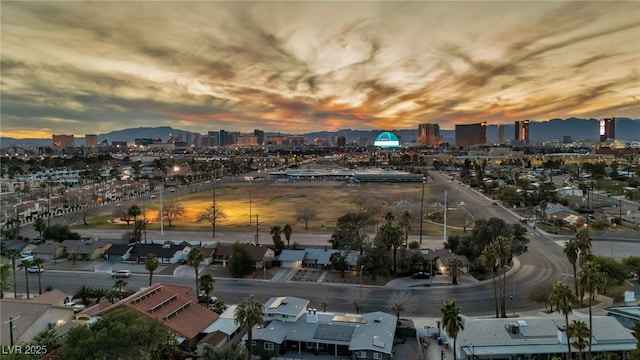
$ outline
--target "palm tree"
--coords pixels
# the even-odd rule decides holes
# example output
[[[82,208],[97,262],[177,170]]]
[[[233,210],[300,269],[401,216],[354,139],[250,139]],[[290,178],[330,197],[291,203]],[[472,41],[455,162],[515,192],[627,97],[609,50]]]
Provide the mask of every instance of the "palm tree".
[[[32,265],[32,261],[28,260],[22,260],[18,266],[19,268],[24,270],[25,274],[26,288],[26,294],[28,300],[30,298],[29,279],[29,274],[28,270]]]
[[[144,261],[145,268],[149,273],[149,286],[153,285],[152,284],[152,280],[153,272],[158,268],[159,264],[157,257],[154,253],[148,253]]]
[[[586,229],[582,229],[575,233],[574,239],[579,252],[578,263],[578,267],[581,268],[588,261],[592,254],[592,248],[591,239]],[[577,295],[581,305],[583,305],[583,301],[585,290],[586,289],[580,288],[579,293],[575,294]]]
[[[42,265],[44,261],[45,260],[40,257],[35,257],[32,261],[32,266],[37,266],[38,268],[38,273],[37,271],[38,277],[38,285],[39,293],[41,296],[42,292],[41,275]]]
[[[72,297],[72,299],[77,299],[81,301],[85,306],[89,304],[89,299],[95,296],[95,290],[90,287],[86,285],[83,285],[76,291]]]
[[[439,309],[442,314],[442,325],[448,336],[453,339],[453,359],[457,359],[456,352],[457,347],[456,343],[459,332],[464,330],[464,326],[465,322],[461,315],[461,309],[456,306],[455,300],[446,300]]]
[[[121,298],[122,296],[123,288],[127,286],[128,284],[124,279],[120,278],[119,278],[114,281],[114,283],[113,288],[118,290],[118,293]]]
[[[592,331],[593,327],[592,320],[592,302],[595,296],[604,286],[606,280],[605,275],[601,272],[598,264],[591,261],[589,261],[582,265],[578,272],[577,277],[578,282],[582,290],[589,293],[588,301],[589,311],[589,333],[590,331],[588,342],[589,347],[588,350],[588,359],[591,360],[592,338]]]
[[[47,225],[43,218],[37,218],[34,223],[34,228],[39,234],[39,238],[42,239],[44,230],[47,228]]]
[[[589,329],[584,321],[578,320],[573,320],[571,324],[567,328],[567,335],[568,341],[571,341],[571,345],[577,349],[579,353],[579,359],[582,360],[583,359],[582,352],[587,345],[587,339],[590,335]]]
[[[199,247],[195,247],[190,250],[187,256],[187,264],[194,268],[195,278],[195,289],[197,293],[199,287],[198,283],[199,277],[199,265],[203,260],[203,256]]]
[[[137,219],[137,215],[138,217],[141,213],[141,212],[140,208],[136,205],[133,205],[129,207],[127,211],[127,215],[134,218],[134,223],[136,223]]]
[[[496,260],[495,248],[490,244],[483,249],[482,254],[485,266],[490,270],[493,284],[494,300],[495,306],[496,318],[500,317],[499,316],[498,298],[497,289],[495,274],[494,275],[497,259]]]
[[[386,223],[391,224],[394,220],[395,219],[394,214],[390,211],[388,211],[384,216]]]
[[[448,269],[452,277],[452,283],[453,285],[457,285],[457,276],[461,273],[462,261],[460,258],[454,255],[454,256],[449,257],[446,262],[447,269]]]
[[[411,225],[412,217],[411,213],[407,210],[401,214],[400,224],[403,228],[405,237],[405,246],[408,246],[408,238],[409,232],[411,229]]]
[[[18,299],[17,298],[17,286],[16,275],[17,269],[16,262],[18,258],[21,254],[21,250],[13,248],[12,249],[8,249],[5,253],[6,257],[8,257],[11,261],[13,273],[13,278],[14,298]]]
[[[292,225],[287,224],[286,223],[282,229],[282,232],[284,235],[287,242],[287,248],[290,248],[290,240],[293,230],[291,226]]]
[[[252,296],[248,299],[246,299],[239,303],[234,312],[236,323],[247,330],[247,340],[246,344],[247,352],[247,360],[252,360],[252,355],[253,351],[252,342],[253,341],[252,332],[253,327],[257,325],[262,326],[264,323],[264,311],[263,304],[258,301]]]
[[[273,243],[276,248],[276,249],[280,248],[282,240],[281,239],[282,228],[278,225],[273,225],[270,230],[270,234],[272,235]]]
[[[497,259],[499,263],[499,274],[502,273],[502,281],[500,281],[500,274],[498,279],[499,283],[501,297],[500,310],[502,318],[506,318],[506,267],[508,263],[511,259],[511,247],[509,239],[503,236],[499,236],[493,241],[494,251]]]
[[[204,274],[200,277],[200,281],[199,286],[200,286],[199,290],[205,293],[207,301],[207,303],[209,302],[210,294],[214,289],[215,280],[211,274]]]
[[[10,268],[10,264],[8,263],[4,262],[0,263],[0,299],[5,297],[5,292],[9,290],[10,288],[9,281],[8,283]]]
[[[578,287],[576,275],[577,271],[576,265],[578,260],[579,248],[578,250],[577,242],[575,238],[571,238],[570,240],[566,242],[563,251],[565,255],[571,264],[573,272],[574,280],[574,288],[575,294],[578,294]]]
[[[572,311],[572,303],[574,303],[576,299],[574,294],[572,292],[569,285],[560,281],[558,281],[553,284],[551,293],[549,301],[551,305],[555,307],[560,312],[565,316],[565,326],[563,330],[565,332],[567,331],[569,324],[568,316]],[[568,339],[567,340],[568,355],[567,359],[571,359],[571,345]]]

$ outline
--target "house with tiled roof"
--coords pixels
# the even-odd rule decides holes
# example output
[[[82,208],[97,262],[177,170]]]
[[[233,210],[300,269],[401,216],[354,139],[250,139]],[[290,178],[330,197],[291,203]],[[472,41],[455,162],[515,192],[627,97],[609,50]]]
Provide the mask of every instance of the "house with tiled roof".
[[[48,260],[52,260],[56,259],[64,254],[64,248],[61,244],[54,241],[51,241],[46,243],[38,245],[35,249],[32,250],[33,256]]]
[[[138,263],[143,263],[149,253],[155,254],[160,264],[174,264],[186,259],[187,255],[191,250],[192,247],[185,243],[175,244],[171,242],[167,242],[163,244],[135,244],[129,253],[130,253],[128,260]]]
[[[251,245],[243,244],[249,252],[255,264],[255,269],[261,269],[265,267],[270,267],[271,261],[275,259],[275,253],[273,249],[265,245]],[[227,243],[217,243],[212,257],[213,263],[221,263],[225,268],[231,256],[231,252],[233,244]]]
[[[207,335],[206,329],[218,320],[219,315],[199,304],[197,299],[189,295],[191,287],[164,284],[156,284],[132,295],[98,312],[99,316],[119,308],[124,307],[134,310],[142,315],[159,320],[171,331],[175,334],[180,344],[187,350],[192,350],[199,341]]]
[[[275,297],[268,300],[265,304],[264,326],[253,328],[253,352],[257,354],[266,351],[295,358],[297,354],[310,352],[335,356],[349,356],[359,359],[375,359],[386,360],[391,359],[397,320],[396,316],[381,312],[375,312],[363,314],[354,314],[319,312],[315,309],[308,308],[309,300],[293,297]]]
[[[58,336],[63,336],[71,325],[74,318],[74,310],[72,307],[64,306],[64,300],[68,295],[58,290],[54,290],[43,293],[44,294],[28,299],[16,299],[6,298],[0,299],[0,307],[5,318],[4,321],[12,320],[15,331],[13,337],[14,344],[18,344],[22,342],[29,342],[40,332],[50,329],[55,329]],[[0,343],[3,345],[9,345],[11,341],[11,335],[9,331],[9,325],[0,327]]]
[[[60,244],[65,250],[69,257],[76,256],[76,259],[89,261],[103,258],[105,251],[113,245],[110,242],[97,240],[98,241],[90,240],[64,240]]]

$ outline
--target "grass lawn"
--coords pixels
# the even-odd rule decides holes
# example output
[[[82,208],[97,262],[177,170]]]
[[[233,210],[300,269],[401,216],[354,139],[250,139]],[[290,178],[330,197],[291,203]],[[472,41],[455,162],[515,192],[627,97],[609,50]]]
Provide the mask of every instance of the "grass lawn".
[[[415,219],[410,234],[418,234],[419,228],[417,218],[419,217],[422,185],[414,183],[367,183],[353,186],[340,182],[316,182],[231,184],[226,186],[222,184],[216,188],[216,204],[227,216],[223,219],[219,219],[215,229],[222,231],[246,231],[251,232],[255,230],[255,218],[257,214],[261,226],[284,225],[289,223],[292,227],[300,229],[305,226],[304,220],[297,220],[298,209],[311,208],[316,211],[316,218],[309,221],[309,230],[319,232],[332,232],[339,217],[347,213],[360,211],[360,203],[366,202],[368,207],[377,208],[376,216],[381,224],[386,212],[392,209],[398,214],[407,210],[414,214]],[[198,214],[212,205],[212,189],[205,190],[178,195],[168,192],[164,193],[163,206],[175,203],[184,207],[186,213],[173,221],[171,230],[211,230],[211,224],[205,221],[197,222]],[[160,198],[158,197],[151,202],[144,203],[134,200],[123,203],[121,209],[126,209],[135,204],[141,208],[149,224],[148,229],[159,229]],[[126,223],[119,221],[109,214],[93,217],[87,221],[88,227],[100,229],[126,228]],[[461,233],[465,214],[451,209],[448,213],[449,234]],[[435,219],[435,223],[424,222],[423,227],[424,235],[438,235],[443,233],[441,219]],[[425,215],[432,210],[429,200],[430,194],[428,188],[425,192]],[[165,218],[164,227],[168,229],[168,223]],[[404,205],[394,206],[399,201]],[[87,227],[80,224],[73,227]]]

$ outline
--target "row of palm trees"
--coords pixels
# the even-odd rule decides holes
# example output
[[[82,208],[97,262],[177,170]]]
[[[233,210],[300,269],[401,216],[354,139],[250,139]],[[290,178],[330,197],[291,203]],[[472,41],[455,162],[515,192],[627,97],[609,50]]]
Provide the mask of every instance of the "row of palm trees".
[[[275,248],[282,248],[283,243],[281,235],[284,235],[287,243],[287,248],[290,248],[290,241],[293,230],[292,226],[290,224],[286,224],[282,227],[278,226],[280,225],[275,225],[271,227],[270,232]]]
[[[29,274],[28,270],[33,266],[37,266],[40,270],[45,260],[39,257],[35,257],[31,260],[23,259],[18,263],[18,261],[21,257],[21,250],[17,249],[8,249],[5,254],[6,257],[10,259],[12,268],[13,276],[13,284],[14,298],[17,298],[17,283],[16,279],[17,269],[24,270],[25,274],[26,286],[26,296],[28,300],[30,298],[29,279]],[[42,294],[41,272],[37,271],[38,277],[39,294]],[[4,297],[4,293],[2,293],[2,297]]]

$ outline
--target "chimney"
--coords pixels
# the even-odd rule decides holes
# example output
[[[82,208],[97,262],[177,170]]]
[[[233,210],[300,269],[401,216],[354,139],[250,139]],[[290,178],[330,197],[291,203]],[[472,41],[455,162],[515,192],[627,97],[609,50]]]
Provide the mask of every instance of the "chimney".
[[[317,323],[318,319],[318,316],[316,312],[316,309],[308,308],[307,313],[306,322],[309,323]]]

